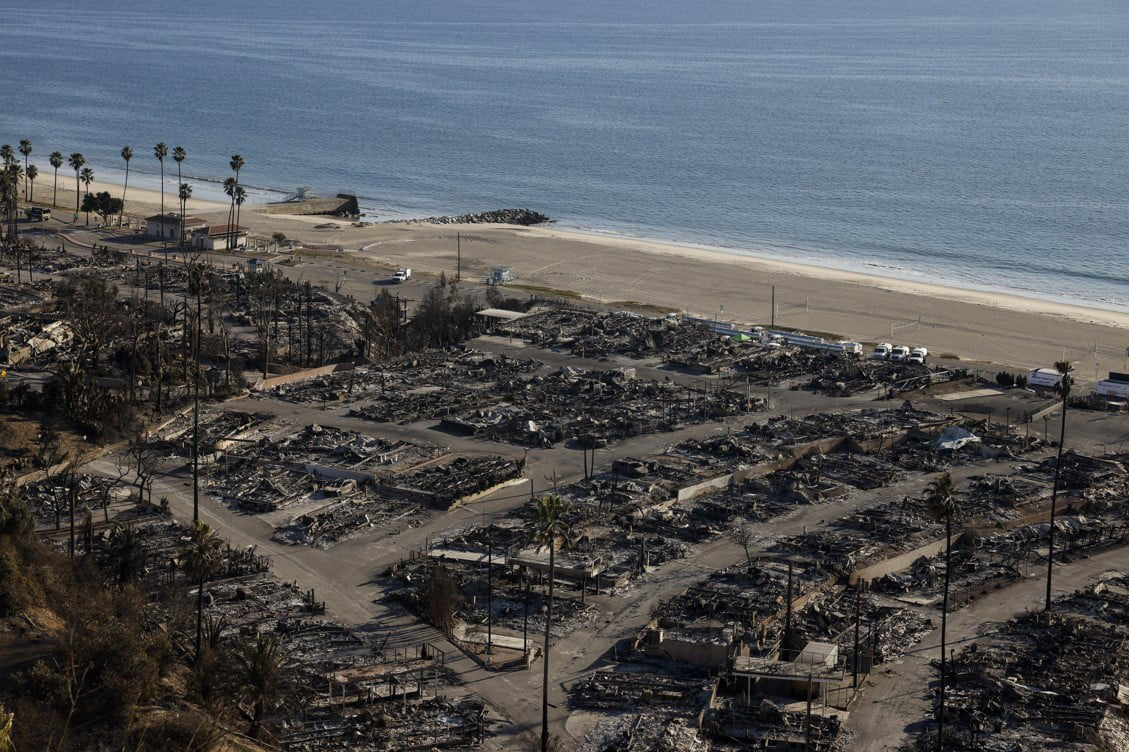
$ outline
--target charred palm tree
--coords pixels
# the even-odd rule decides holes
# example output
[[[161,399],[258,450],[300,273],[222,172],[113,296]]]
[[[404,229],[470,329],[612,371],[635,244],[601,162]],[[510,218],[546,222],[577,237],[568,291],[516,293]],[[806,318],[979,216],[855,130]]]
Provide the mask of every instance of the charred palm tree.
[[[256,635],[255,641],[243,647],[237,654],[236,658],[239,669],[239,678],[247,700],[251,703],[253,708],[251,725],[248,734],[251,738],[257,740],[261,732],[266,709],[271,703],[277,699],[285,685],[285,665],[289,655],[284,651],[277,635]]]
[[[38,175],[38,169],[36,165],[28,165],[25,171],[25,175],[29,186],[29,191],[28,200],[34,200],[34,185]]]

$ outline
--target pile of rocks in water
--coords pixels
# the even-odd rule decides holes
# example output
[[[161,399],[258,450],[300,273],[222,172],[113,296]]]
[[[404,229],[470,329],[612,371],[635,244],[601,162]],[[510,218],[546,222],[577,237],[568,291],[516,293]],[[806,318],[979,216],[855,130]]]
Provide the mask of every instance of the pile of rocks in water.
[[[527,226],[539,224],[551,221],[549,217],[534,210],[517,208],[519,209],[505,209],[455,216],[441,216],[424,218],[416,221],[423,223],[442,224],[464,224],[495,223]]]

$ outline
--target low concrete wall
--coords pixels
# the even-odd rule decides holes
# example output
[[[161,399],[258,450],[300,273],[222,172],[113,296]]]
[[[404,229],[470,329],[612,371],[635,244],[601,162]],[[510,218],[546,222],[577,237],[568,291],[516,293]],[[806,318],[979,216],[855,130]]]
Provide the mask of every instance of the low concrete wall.
[[[940,539],[906,552],[902,553],[878,563],[856,570],[850,574],[848,580],[850,584],[855,584],[861,581],[868,582],[888,574],[898,572],[908,568],[919,558],[923,556],[932,556],[945,550],[946,539]],[[952,536],[953,543],[959,542],[964,533],[957,533]]]
[[[297,371],[291,374],[282,375],[260,380],[253,388],[260,391],[282,385],[296,382],[341,371],[348,371],[354,368],[353,363],[338,363],[320,367]]]
[[[472,503],[485,497],[499,490],[507,487],[524,483],[530,480],[523,477],[518,477],[502,482],[482,491],[459,498],[448,507],[449,512],[461,506]]]
[[[734,474],[728,474],[720,476],[681,488],[677,491],[676,500],[681,502],[693,498],[706,492],[727,488],[733,484]]]

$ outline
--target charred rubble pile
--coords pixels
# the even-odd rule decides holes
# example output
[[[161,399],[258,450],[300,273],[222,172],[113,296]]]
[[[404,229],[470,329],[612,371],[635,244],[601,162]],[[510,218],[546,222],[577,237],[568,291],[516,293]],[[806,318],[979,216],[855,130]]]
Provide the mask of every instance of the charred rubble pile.
[[[7,366],[21,365],[26,368],[46,367],[69,355],[73,336],[70,326],[62,320],[35,314],[17,314],[0,315],[0,363]]]
[[[355,474],[368,475],[376,479],[385,480],[421,464],[445,456],[449,451],[448,447],[398,440],[390,440],[329,426],[310,424],[300,430],[274,440],[259,441],[255,447],[255,456],[267,461],[297,466],[331,468]]]
[[[80,473],[61,472],[23,486],[24,496],[40,530],[61,532],[69,529],[72,504],[74,508],[75,524],[81,526],[81,534],[86,534],[88,529],[101,528],[109,524],[111,507],[131,500],[131,487],[125,483],[106,477]]]
[[[540,347],[568,349],[579,357],[603,357],[619,353],[636,359],[664,355],[668,357],[684,354],[694,358],[693,352],[706,357],[712,348],[720,352],[734,348],[736,344],[719,335],[703,324],[674,318],[652,318],[629,312],[599,312],[574,308],[560,307],[538,311],[520,319],[503,323],[495,328],[495,333],[522,338]]]
[[[893,392],[902,394],[949,380],[952,374],[948,371],[914,363],[866,360],[839,355],[837,360],[815,365],[806,372],[815,374],[811,380],[804,384],[804,388],[834,397],[848,397],[878,388],[888,388]]]
[[[812,562],[798,562],[790,573],[788,563],[779,560],[755,559],[751,565],[743,563],[717,572],[655,608],[653,623],[638,637],[637,646],[644,654],[661,657],[673,641],[681,642],[695,634],[702,638],[728,631],[731,644],[742,643],[753,653],[761,653],[780,641],[783,632],[789,591],[794,603],[831,585],[827,574]]]
[[[855,586],[839,589],[823,591],[797,611],[793,619],[794,628],[802,643],[815,641],[837,644],[841,655],[852,655],[855,648],[856,636],[856,622],[860,655],[866,658],[872,665],[895,659],[903,655],[933,629],[932,618],[917,610],[878,595],[860,592]]]
[[[489,400],[496,384],[536,371],[542,366],[538,361],[495,354],[463,347],[427,349],[374,364],[274,387],[273,393],[281,399],[298,402],[344,401],[360,403],[353,413],[378,421],[407,423],[425,418],[446,415],[463,403],[480,404]]]
[[[699,736],[696,717],[687,712],[645,709],[640,712],[615,713],[603,716],[586,736],[583,745],[579,747],[580,752],[692,752],[710,749],[708,742]]]
[[[672,429],[678,425],[704,422],[743,413],[756,408],[758,403],[735,391],[683,387],[672,382],[636,381],[634,368],[594,371],[566,367],[546,376],[537,375],[527,380],[515,380],[499,385],[496,406],[474,410],[443,419],[443,424],[451,429],[492,439],[528,445],[550,446],[563,440],[578,440],[590,447],[650,433]]]
[[[277,639],[282,656],[286,701],[268,711],[267,724],[277,730],[281,749],[308,752],[336,749],[347,739],[351,749],[384,750],[395,740],[409,738],[426,747],[465,748],[478,745],[484,737],[484,705],[473,695],[450,699],[455,679],[445,667],[443,652],[425,644],[390,650],[381,632],[345,626],[324,618],[325,607],[312,592],[279,580],[270,573],[268,559],[251,550],[218,544],[214,568],[206,583],[203,601],[210,644],[220,651],[235,650],[238,642],[263,638]],[[131,511],[119,516],[114,527],[95,537],[90,554],[101,569],[119,582],[136,584],[151,595],[155,618],[167,623],[175,651],[189,658],[193,655],[196,583],[187,576],[187,562],[194,543],[187,528],[161,515]]]
[[[712,741],[716,740],[715,749],[811,750],[811,752],[834,752],[839,749],[841,722],[837,715],[809,714],[803,711],[785,710],[766,698],[756,705],[749,705],[739,698],[719,698],[704,716],[701,733]]]
[[[774,448],[781,449],[834,438],[850,438],[857,442],[873,442],[876,449],[897,444],[909,434],[915,432],[933,433],[953,422],[951,418],[905,405],[899,408],[868,409],[845,412],[827,412],[811,414],[801,419],[778,416],[761,423],[747,425],[746,433]]]
[[[241,512],[263,515],[264,520],[276,527],[275,539],[281,542],[325,547],[370,529],[383,528],[393,533],[463,499],[488,490],[522,476],[522,461],[492,455],[450,457],[398,473],[387,471],[353,471],[358,477],[349,477],[329,466],[301,462],[269,464],[254,458],[225,459],[206,480],[208,493]],[[415,452],[419,447],[410,444],[404,451]]]
[[[1058,601],[1050,613],[1031,613],[1010,620],[987,641],[975,643],[961,651],[950,665],[951,676],[946,699],[946,749],[1000,752],[1022,748],[1055,749],[1123,749],[1129,740],[1126,687],[1129,682],[1129,580],[1121,574]],[[932,748],[937,740],[922,734],[910,747],[916,749]]]

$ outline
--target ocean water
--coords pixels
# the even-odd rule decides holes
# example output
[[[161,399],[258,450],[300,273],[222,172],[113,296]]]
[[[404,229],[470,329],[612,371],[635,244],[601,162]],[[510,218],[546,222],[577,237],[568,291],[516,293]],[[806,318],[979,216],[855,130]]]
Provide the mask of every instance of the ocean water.
[[[529,206],[570,227],[700,244],[824,265],[1129,310],[1129,4],[1121,0],[859,0],[619,0],[368,1],[310,2],[123,0],[101,7],[70,0],[0,0],[0,143],[31,138],[40,161],[51,151],[82,151],[100,178],[121,178],[120,146],[132,144],[131,185],[156,185],[157,164],[150,151],[158,140],[188,149],[184,170],[199,197],[216,193],[232,152],[245,155],[244,181],[265,198],[308,183],[321,193],[354,192],[373,219]],[[40,191],[51,185],[50,169],[41,161]]]

